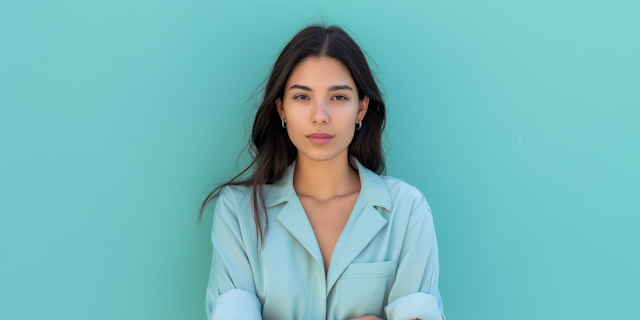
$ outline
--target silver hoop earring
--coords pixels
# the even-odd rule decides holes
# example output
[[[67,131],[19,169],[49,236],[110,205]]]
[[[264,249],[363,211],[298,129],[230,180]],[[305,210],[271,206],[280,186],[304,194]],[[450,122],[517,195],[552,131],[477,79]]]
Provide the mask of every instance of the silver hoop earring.
[[[285,119],[282,119],[281,122],[282,127],[286,129],[285,123],[287,123],[283,120]]]
[[[360,130],[362,126],[362,122],[361,120],[358,124],[358,127],[357,125],[356,130]]]

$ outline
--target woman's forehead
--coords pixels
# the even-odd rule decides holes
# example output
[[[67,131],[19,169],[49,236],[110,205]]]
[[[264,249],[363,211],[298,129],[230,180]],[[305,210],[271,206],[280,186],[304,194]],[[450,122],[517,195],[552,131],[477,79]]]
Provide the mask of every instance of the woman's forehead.
[[[285,89],[289,89],[293,85],[299,85],[311,88],[325,91],[334,86],[339,85],[348,85],[352,87],[354,83],[349,70],[340,62],[333,58],[324,57],[320,58],[315,57],[311,57],[304,60],[296,66],[290,75]]]

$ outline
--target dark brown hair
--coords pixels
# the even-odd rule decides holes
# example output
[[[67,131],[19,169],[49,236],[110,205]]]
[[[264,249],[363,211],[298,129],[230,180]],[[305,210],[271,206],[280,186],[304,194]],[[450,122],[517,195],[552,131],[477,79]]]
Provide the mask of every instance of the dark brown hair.
[[[252,186],[252,208],[256,230],[263,245],[268,228],[263,190],[263,184],[272,184],[280,178],[287,167],[296,159],[297,149],[290,140],[286,129],[282,128],[280,118],[275,105],[276,98],[283,98],[286,81],[297,64],[307,57],[329,57],[337,59],[350,71],[358,92],[359,100],[363,99],[365,95],[369,97],[369,105],[360,130],[356,130],[352,141],[348,147],[348,155],[353,156],[365,167],[378,174],[386,174],[382,137],[385,126],[386,112],[384,99],[371,71],[364,52],[354,40],[339,26],[326,26],[321,23],[315,23],[304,28],[290,40],[276,60],[265,87],[263,100],[257,110],[249,142],[250,152],[253,158],[251,164],[228,182],[221,184],[211,191],[202,203],[198,217],[199,224],[204,209],[208,202],[217,196],[216,192],[228,185]],[[234,181],[252,167],[253,176],[241,181]],[[265,223],[265,231],[262,230],[262,219]]]

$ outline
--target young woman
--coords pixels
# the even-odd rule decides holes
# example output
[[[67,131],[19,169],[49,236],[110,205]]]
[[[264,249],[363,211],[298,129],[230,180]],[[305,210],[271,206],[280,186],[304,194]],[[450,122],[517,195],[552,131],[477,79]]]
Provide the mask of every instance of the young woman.
[[[431,210],[422,192],[401,180],[382,175],[386,171],[381,139],[385,124],[385,103],[362,50],[344,30],[336,26],[311,25],[298,33],[285,47],[276,61],[267,83],[263,101],[257,111],[251,136],[253,162],[237,176],[213,190],[202,204],[199,219],[206,204],[220,191],[214,207],[212,235],[213,252],[210,275],[206,293],[206,311],[208,319],[241,319],[292,320],[315,319],[344,320],[351,319],[428,320],[445,319],[438,287],[439,262],[436,237]],[[252,167],[252,177],[242,181],[233,181]]]

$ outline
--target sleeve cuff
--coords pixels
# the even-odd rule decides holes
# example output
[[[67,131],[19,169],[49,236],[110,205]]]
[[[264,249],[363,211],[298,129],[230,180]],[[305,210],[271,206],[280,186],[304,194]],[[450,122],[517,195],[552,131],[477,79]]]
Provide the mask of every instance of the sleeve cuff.
[[[443,320],[445,319],[438,306],[437,299],[435,296],[421,292],[417,292],[403,296],[393,301],[384,308],[388,320],[412,320],[417,318],[423,320]]]
[[[261,304],[256,295],[244,290],[235,288],[220,295],[215,301],[216,305],[215,312],[211,320],[262,320],[261,311]]]

